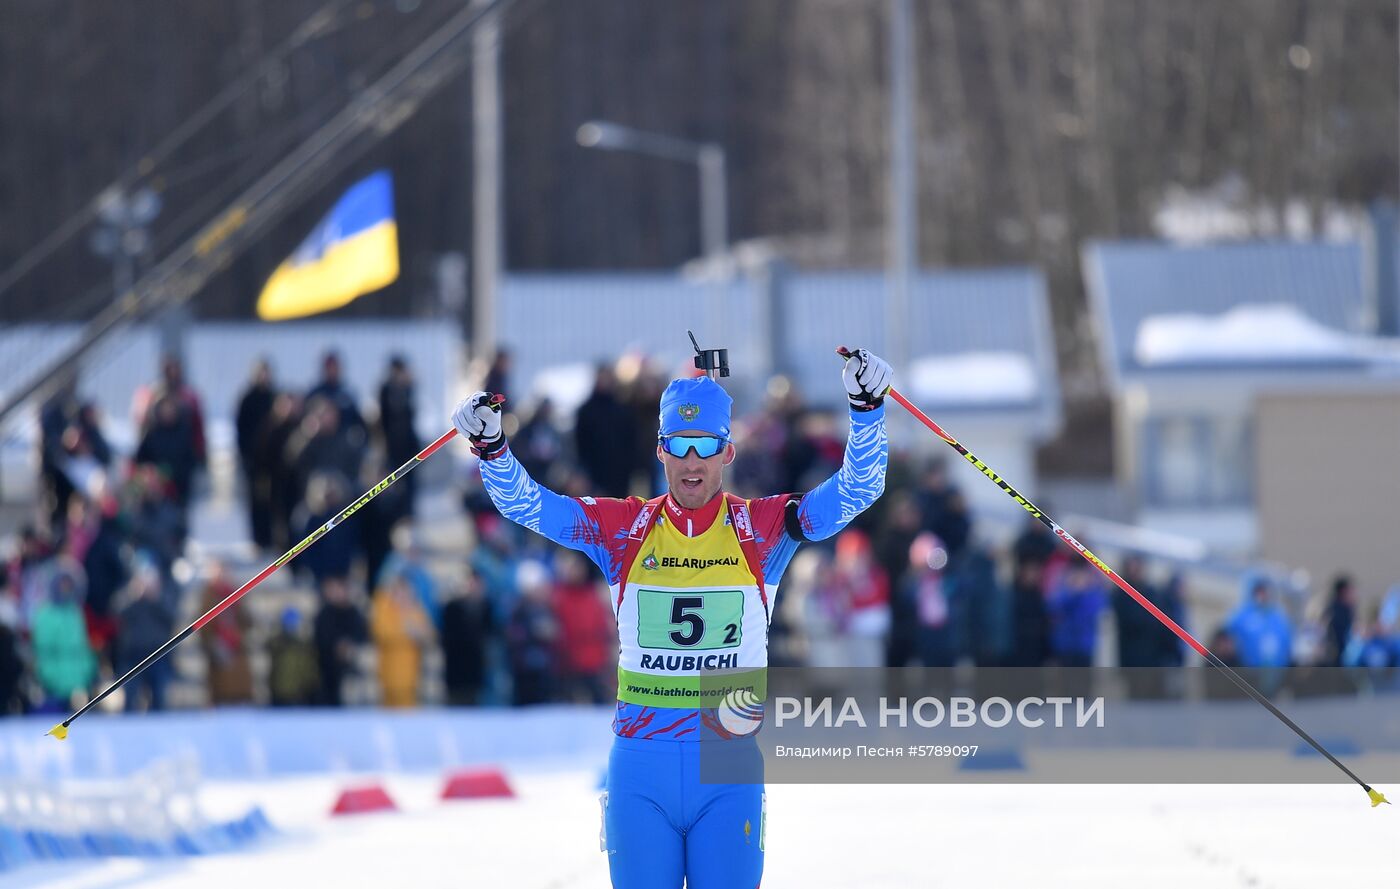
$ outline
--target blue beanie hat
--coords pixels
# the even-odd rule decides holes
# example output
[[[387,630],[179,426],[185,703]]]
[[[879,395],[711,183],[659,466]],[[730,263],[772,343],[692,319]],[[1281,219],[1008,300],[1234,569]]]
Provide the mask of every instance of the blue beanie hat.
[[[719,384],[708,377],[673,380],[666,388],[660,398],[659,431],[662,436],[689,430],[695,430],[728,439],[730,435],[730,416],[732,399]]]

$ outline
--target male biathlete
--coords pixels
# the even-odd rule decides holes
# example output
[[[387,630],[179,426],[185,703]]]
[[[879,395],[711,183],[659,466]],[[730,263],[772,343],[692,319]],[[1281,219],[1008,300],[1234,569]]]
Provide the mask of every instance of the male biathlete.
[[[736,458],[730,438],[731,397],[710,377],[673,380],[660,397],[658,451],[670,492],[652,500],[562,496],[537,484],[509,451],[491,393],[479,392],[463,400],[452,415],[455,428],[472,442],[487,493],[503,516],[592,559],[607,579],[620,639],[617,700],[604,803],[604,840],[614,889],[725,889],[759,887],[763,870],[765,813],[760,757],[752,737],[729,731],[702,692],[701,677],[721,676],[730,687],[765,688],[768,627],[779,580],[800,542],[831,538],[883,492],[888,450],[882,399],[892,379],[891,365],[862,348],[845,363],[843,381],[850,405],[850,429],[841,469],[807,494],[783,494],[747,501],[723,492],[723,469]],[[701,742],[721,739],[725,745],[705,744],[758,762],[758,779],[748,783],[702,783],[699,765]]]

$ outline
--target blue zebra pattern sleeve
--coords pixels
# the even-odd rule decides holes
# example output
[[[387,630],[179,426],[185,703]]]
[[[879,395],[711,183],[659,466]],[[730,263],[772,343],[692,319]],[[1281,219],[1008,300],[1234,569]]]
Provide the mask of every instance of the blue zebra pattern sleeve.
[[[800,502],[798,513],[804,535],[810,540],[824,540],[836,534],[883,494],[888,458],[888,439],[884,421],[885,407],[881,406],[871,411],[850,413],[850,429],[841,468],[832,476],[805,495]]]
[[[603,531],[578,500],[557,493],[537,483],[508,449],[499,455],[479,462],[483,484],[492,502],[504,517],[558,544],[585,554],[609,577],[612,565]]]

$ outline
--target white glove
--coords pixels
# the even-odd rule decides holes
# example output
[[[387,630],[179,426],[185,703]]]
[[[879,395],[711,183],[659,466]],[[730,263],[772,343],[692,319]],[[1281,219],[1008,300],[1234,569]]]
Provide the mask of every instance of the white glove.
[[[452,423],[459,433],[470,440],[478,455],[493,454],[503,442],[500,410],[493,402],[494,395],[486,392],[478,392],[461,400],[452,414]]]
[[[892,369],[889,363],[865,349],[852,350],[843,368],[843,382],[852,407],[861,410],[871,410],[883,404],[884,396],[892,382]]]

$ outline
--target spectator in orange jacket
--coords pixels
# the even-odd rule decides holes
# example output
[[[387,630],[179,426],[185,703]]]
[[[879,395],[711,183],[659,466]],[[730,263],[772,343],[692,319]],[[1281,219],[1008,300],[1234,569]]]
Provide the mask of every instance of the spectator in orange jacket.
[[[401,575],[393,575],[375,594],[371,608],[370,632],[377,649],[382,704],[389,707],[411,707],[417,704],[423,647],[432,639],[431,625],[409,582]]]

